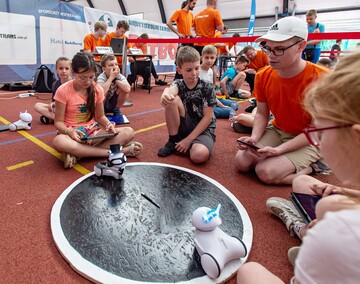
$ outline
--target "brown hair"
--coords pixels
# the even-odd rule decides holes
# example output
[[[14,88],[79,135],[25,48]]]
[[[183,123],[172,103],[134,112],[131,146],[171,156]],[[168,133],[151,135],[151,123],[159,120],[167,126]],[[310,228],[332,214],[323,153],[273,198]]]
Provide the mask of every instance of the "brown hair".
[[[314,9],[310,9],[312,10],[308,10],[306,14],[306,16],[315,16],[316,18],[317,14],[317,11]]]
[[[101,58],[100,62],[101,66],[102,67],[106,67],[106,62],[112,60],[116,60],[116,58],[113,54],[107,53],[105,53]]]
[[[117,24],[117,29],[124,28],[127,32],[129,29],[129,25],[127,21],[123,20],[119,20]]]
[[[245,63],[245,61],[248,65],[250,62],[250,61],[246,56],[242,54],[243,55],[240,55],[236,58],[235,63],[236,64],[241,63]]]
[[[198,61],[200,62],[200,55],[198,51],[194,48],[189,46],[184,46],[179,48],[176,61],[177,62],[177,66],[181,68],[184,63],[190,62],[192,63]]]
[[[100,29],[104,30],[105,31],[106,31],[108,27],[106,23],[102,21],[99,21],[95,23],[94,26],[94,30],[96,31]]]

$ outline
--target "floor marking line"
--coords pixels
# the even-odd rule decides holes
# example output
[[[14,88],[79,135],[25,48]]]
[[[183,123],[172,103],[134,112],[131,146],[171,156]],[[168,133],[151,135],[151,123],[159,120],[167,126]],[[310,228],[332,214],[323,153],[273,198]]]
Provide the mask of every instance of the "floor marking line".
[[[5,168],[9,171],[17,169],[23,167],[33,164],[34,164],[34,161],[32,160],[28,160],[30,161],[27,161],[20,163],[10,166],[9,166]]]
[[[31,135],[27,132],[23,130],[20,130],[16,132],[18,133],[32,142],[52,155],[61,160],[62,160],[62,154],[57,151],[53,148],[48,145],[35,137]],[[144,132],[164,126],[166,125],[166,122],[158,124],[152,126],[140,129],[136,131],[135,132],[135,133],[139,133]],[[73,168],[83,175],[85,175],[92,172],[78,164],[75,164]],[[0,121],[6,124],[7,124],[11,123],[4,118],[0,116]]]
[[[140,129],[135,131],[135,134],[148,131],[153,129],[161,127],[166,125],[166,122],[158,124],[157,124],[149,127]]]

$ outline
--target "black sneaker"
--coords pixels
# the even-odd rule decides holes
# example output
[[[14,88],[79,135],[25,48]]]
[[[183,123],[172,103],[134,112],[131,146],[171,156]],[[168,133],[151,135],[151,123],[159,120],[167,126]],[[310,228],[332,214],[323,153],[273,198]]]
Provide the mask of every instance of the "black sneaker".
[[[149,84],[142,84],[141,88],[147,90],[151,90],[151,86],[150,88]]]
[[[155,83],[157,85],[163,86],[167,85],[167,82],[164,81],[159,79],[160,80],[156,80]]]
[[[158,156],[162,157],[166,157],[176,152],[175,146],[176,146],[175,142],[168,141],[165,145],[166,146],[161,147],[158,152]]]
[[[252,132],[252,128],[250,127],[245,126],[237,122],[235,122],[234,121],[233,126],[234,131],[241,133],[251,134]]]

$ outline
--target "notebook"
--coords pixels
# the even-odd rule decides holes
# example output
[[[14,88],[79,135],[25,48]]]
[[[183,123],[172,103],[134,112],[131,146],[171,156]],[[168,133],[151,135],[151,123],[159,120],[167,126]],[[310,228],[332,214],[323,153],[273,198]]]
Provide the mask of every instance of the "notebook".
[[[126,39],[122,38],[112,38],[110,44],[111,47],[114,53],[121,53],[122,55],[123,51],[124,41],[126,41]]]
[[[316,219],[315,208],[316,204],[321,198],[321,196],[317,196],[305,194],[297,193],[291,193],[290,197],[292,202],[297,210],[303,218],[304,220],[307,224],[311,222],[312,220]]]

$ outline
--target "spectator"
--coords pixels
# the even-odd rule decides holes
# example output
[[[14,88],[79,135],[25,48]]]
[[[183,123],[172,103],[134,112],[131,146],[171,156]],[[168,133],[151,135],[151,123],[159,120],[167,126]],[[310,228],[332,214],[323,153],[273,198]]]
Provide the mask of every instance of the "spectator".
[[[194,48],[188,46],[184,46],[179,49],[177,64],[178,72],[183,75],[183,79],[178,79],[173,82],[170,87],[165,89],[161,97],[161,104],[165,109],[165,116],[169,135],[169,139],[165,146],[159,149],[158,156],[165,157],[177,151],[181,153],[189,153],[191,161],[195,163],[204,163],[209,159],[215,142],[215,135],[216,119],[213,114],[213,108],[216,104],[216,98],[213,84],[199,79],[200,65],[200,56]]]
[[[227,69],[220,79],[220,84],[221,92],[227,99],[231,98],[240,99],[245,99],[250,97],[251,93],[245,90],[240,89],[244,82],[246,75],[243,71],[249,62],[249,59],[245,56],[238,56],[235,62],[233,67]]]
[[[331,48],[329,59],[334,63],[336,63],[338,59],[339,55],[340,57],[341,48],[341,44],[342,40],[341,39],[337,39],[339,40],[336,40],[336,42]]]
[[[217,56],[217,49],[212,45],[206,45],[202,52],[202,62],[200,68],[200,72],[199,76],[202,80],[210,82],[215,86],[215,81],[213,75],[213,71],[212,66],[213,66]],[[216,98],[216,105],[214,108],[214,113],[216,118],[229,118],[231,109],[232,106],[235,111],[238,110],[238,104],[230,100]]]
[[[123,20],[119,20],[117,24],[115,32],[108,33],[105,38],[104,43],[105,46],[110,46],[111,40],[112,38],[116,38],[123,39],[128,37],[124,34],[129,30],[129,25],[127,21]],[[116,56],[117,61],[120,69],[122,68],[122,56]]]
[[[223,30],[224,26],[220,12],[216,10],[217,0],[207,0],[207,7],[195,16],[195,30],[198,37],[210,38],[214,38],[216,30],[221,31]],[[201,56],[202,50],[207,43],[195,43],[194,46]]]
[[[59,57],[56,61],[55,68],[58,78],[52,85],[52,101],[50,104],[38,102],[34,106],[35,111],[41,114],[40,121],[44,124],[53,124],[55,116],[55,103],[54,98],[56,91],[60,86],[62,84],[72,80],[71,75],[71,64],[70,60],[66,57]]]
[[[119,144],[124,146],[124,154],[128,156],[134,156],[140,153],[142,149],[141,144],[135,144],[131,141],[134,135],[133,128],[127,127],[115,128],[114,124],[110,122],[104,114],[104,91],[95,81],[96,64],[91,54],[87,52],[78,52],[73,58],[71,63],[74,79],[63,84],[59,87],[55,95],[56,106],[55,121],[54,125],[59,134],[54,138],[53,142],[55,149],[63,154],[64,168],[71,168],[76,164],[79,158],[86,157],[108,157],[109,148],[111,144]],[[83,137],[89,137],[104,134],[107,133],[119,133],[111,139],[98,139],[93,144],[90,139],[86,143],[80,139]]]
[[[321,40],[309,40],[308,42],[307,40],[307,45],[303,52],[302,57],[304,59],[312,62],[315,63],[319,60],[321,52],[321,50],[320,46]],[[325,31],[325,27],[323,24],[319,23],[316,22],[317,15],[317,11],[312,9],[313,10],[309,10],[306,14],[306,20],[308,27],[308,33],[324,33]]]
[[[148,57],[141,57],[137,56],[135,59],[130,56],[131,52],[130,50],[129,54],[128,59],[130,63],[130,67],[131,73],[128,77],[128,80],[131,85],[133,83],[137,80],[134,78],[134,74],[142,76],[143,80],[142,89],[146,89],[148,90],[151,88],[150,83],[150,79],[151,74],[152,74],[155,79],[155,84],[163,86],[168,84],[164,81],[159,79],[159,77],[157,73],[154,65],[152,61],[150,61]],[[140,49],[143,54],[147,54],[147,43],[135,43],[131,46],[134,48]],[[148,33],[143,33],[137,38],[142,39],[149,39]],[[150,70],[152,71],[150,75]]]
[[[180,38],[190,38],[196,36],[195,32],[194,23],[194,16],[192,12],[195,7],[197,3],[197,0],[190,0],[188,1],[184,1],[181,6],[181,10],[176,10],[168,20],[167,25],[171,31],[173,31]],[[188,45],[193,46],[193,43],[187,43],[183,44],[179,44],[177,51],[178,52],[179,47]],[[175,79],[182,79],[182,77],[176,70]],[[177,30],[174,28],[173,23],[176,22]],[[176,58],[175,63],[176,65]]]
[[[246,73],[246,77],[245,81],[249,84],[250,88],[250,92],[252,92],[254,88],[255,80],[255,76],[258,71],[262,68],[269,65],[268,56],[261,50],[255,50],[254,46],[248,45],[243,48],[239,55],[243,54],[244,55],[250,60],[250,62],[247,67],[247,68],[244,72]]]
[[[104,46],[104,36],[106,35],[108,27],[106,23],[102,21],[99,21],[94,24],[94,32],[86,35],[83,40],[84,44],[84,50],[88,51],[92,53],[94,52],[96,47],[99,46]],[[100,61],[101,57],[101,56],[97,55],[93,57],[96,61]]]
[[[103,55],[101,59],[101,66],[103,72],[99,75],[97,79],[97,83],[103,88],[105,95],[104,104],[104,108],[105,114],[111,113],[115,116],[122,116],[120,109],[123,106],[129,95],[131,88],[125,77],[120,73],[120,69],[117,62],[116,57],[112,54],[107,53]]]
[[[306,45],[307,31],[306,24],[296,17],[285,17],[273,24],[265,35],[257,39],[261,44],[263,51],[268,55],[270,66],[264,68],[256,74],[254,93],[257,101],[257,108],[251,137],[240,137],[243,141],[253,144],[261,148],[257,152],[245,146],[241,146],[235,157],[235,165],[239,171],[244,172],[254,169],[261,181],[268,184],[290,184],[296,175],[311,172],[310,164],[320,158],[319,152],[317,148],[309,144],[301,131],[311,123],[310,117],[304,111],[301,105],[304,91],[309,84],[329,70],[301,59],[301,54]],[[274,117],[268,126],[270,111]]]
[[[305,97],[305,109],[313,116],[315,126],[305,131],[310,142],[319,147],[324,158],[330,165],[338,179],[348,184],[360,185],[359,163],[360,159],[360,105],[358,97],[360,90],[358,81],[360,66],[360,52],[341,59],[334,72],[313,86],[310,91]],[[341,187],[333,187],[330,192],[335,194],[321,199],[317,204],[316,211],[322,210],[324,202],[332,212],[328,212],[321,216],[322,220],[317,223],[313,228],[309,229],[300,248],[295,264],[295,276],[290,283],[358,283],[360,276],[360,257],[358,253],[353,253],[360,250],[360,190],[351,190]],[[236,282],[240,284],[263,283],[285,283],[258,263],[246,263],[239,270]],[[321,194],[327,190],[327,186],[317,188],[316,191]],[[329,206],[331,198],[334,206]]]

